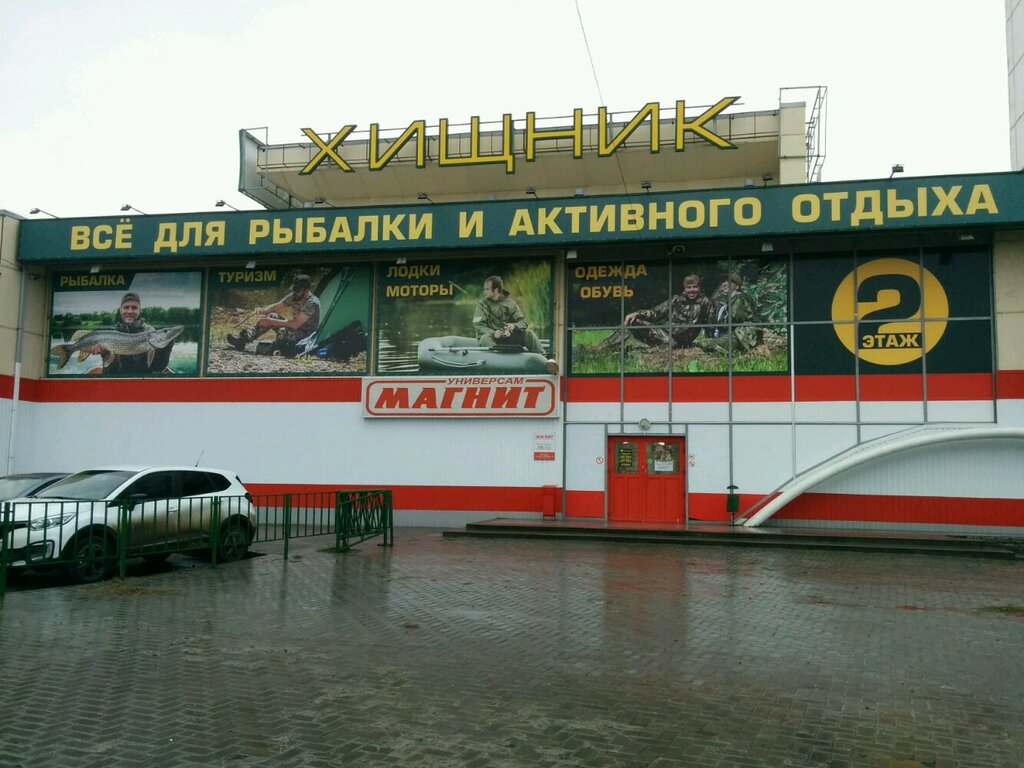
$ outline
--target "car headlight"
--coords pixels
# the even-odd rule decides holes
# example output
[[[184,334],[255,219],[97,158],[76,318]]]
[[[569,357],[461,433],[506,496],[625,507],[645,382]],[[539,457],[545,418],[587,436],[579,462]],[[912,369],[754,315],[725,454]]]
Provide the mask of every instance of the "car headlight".
[[[65,512],[34,519],[29,522],[29,528],[32,530],[40,530],[53,527],[59,527],[69,522],[75,518],[77,513],[73,512]]]

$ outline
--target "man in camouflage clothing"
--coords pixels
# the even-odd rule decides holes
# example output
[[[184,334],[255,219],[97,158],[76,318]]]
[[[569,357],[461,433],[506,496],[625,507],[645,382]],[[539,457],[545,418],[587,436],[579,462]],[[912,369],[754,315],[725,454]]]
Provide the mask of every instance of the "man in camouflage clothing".
[[[527,351],[547,356],[537,334],[530,330],[524,315],[517,304],[503,287],[503,281],[500,276],[492,275],[483,282],[484,298],[477,303],[474,314],[473,322],[478,344],[482,347],[491,348],[500,344],[524,347]],[[547,372],[557,375],[558,367],[556,360],[548,359],[546,363]]]
[[[286,356],[294,356],[298,351],[298,343],[318,330],[320,319],[320,301],[310,290],[311,280],[310,275],[298,274],[293,280],[290,293],[274,304],[254,310],[259,317],[257,323],[251,328],[243,329],[237,336],[228,334],[226,340],[230,346],[240,351],[245,349],[246,345],[272,329],[276,332],[276,340],[273,348],[279,350]]]
[[[704,326],[714,322],[714,305],[702,291],[699,276],[692,274],[685,277],[683,283],[683,293],[672,297],[651,309],[634,311],[624,317],[624,327],[600,342],[597,349],[608,349],[616,346],[629,335],[647,345],[659,347],[667,346],[671,340],[676,348],[691,347]],[[671,322],[671,328],[650,326],[668,326]]]
[[[759,344],[762,339],[762,329],[749,324],[757,321],[758,317],[754,302],[749,295],[742,291],[743,280],[739,274],[734,272],[728,275],[723,275],[719,286],[712,297],[717,309],[715,318],[716,326],[707,330],[704,337],[696,341],[696,346],[706,351],[721,354],[744,354]]]

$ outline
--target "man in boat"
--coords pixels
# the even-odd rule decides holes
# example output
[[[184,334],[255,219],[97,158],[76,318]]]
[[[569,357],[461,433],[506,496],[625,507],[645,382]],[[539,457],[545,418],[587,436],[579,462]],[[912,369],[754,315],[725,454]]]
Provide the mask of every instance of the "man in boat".
[[[294,277],[291,287],[291,292],[276,303],[255,310],[258,319],[254,327],[242,329],[237,335],[228,334],[225,339],[230,346],[240,351],[245,350],[246,345],[272,329],[276,332],[276,341],[273,347],[286,356],[294,356],[298,350],[298,342],[314,333],[319,328],[320,316],[320,300],[310,291],[311,281],[310,275],[299,274]]]
[[[481,347],[490,348],[500,345],[509,345],[522,347],[531,352],[547,355],[536,334],[528,328],[528,324],[518,305],[509,296],[509,292],[503,289],[503,279],[499,276],[493,275],[485,279],[483,286],[485,297],[476,304],[473,323],[476,332],[477,342]],[[549,358],[547,365],[548,373],[557,374],[558,370],[557,362]]]
[[[671,342],[677,348],[692,347],[703,326],[709,326],[714,320],[714,303],[703,292],[700,279],[696,274],[685,275],[683,282],[683,292],[670,298],[653,308],[631,312],[625,316],[623,327],[611,334],[597,345],[598,350],[617,348],[619,343],[630,336],[648,346],[665,347]],[[671,334],[668,327],[671,322]]]

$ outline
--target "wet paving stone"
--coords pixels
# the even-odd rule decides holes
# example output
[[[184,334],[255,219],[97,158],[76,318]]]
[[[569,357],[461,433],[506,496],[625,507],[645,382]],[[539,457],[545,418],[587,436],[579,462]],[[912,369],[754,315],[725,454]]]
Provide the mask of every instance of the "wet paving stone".
[[[261,556],[215,568],[179,555],[158,569],[136,569],[128,579],[82,587],[28,574],[11,585],[0,609],[0,713],[0,768],[67,766],[126,768],[385,766],[512,768],[838,766],[1024,766],[1024,617],[1024,562],[917,555],[569,541],[443,539],[437,529],[398,529],[393,550],[368,541],[344,556],[325,551],[326,539],[293,540],[287,563],[276,545],[258,545]]]

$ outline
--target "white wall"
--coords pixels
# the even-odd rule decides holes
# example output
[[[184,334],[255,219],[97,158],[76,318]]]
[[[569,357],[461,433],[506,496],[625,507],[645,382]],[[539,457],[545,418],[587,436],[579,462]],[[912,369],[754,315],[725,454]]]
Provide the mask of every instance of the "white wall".
[[[828,480],[813,489],[815,493],[856,494],[966,498],[984,498],[1017,499],[1024,497],[1024,445],[1020,440],[996,439],[939,444],[910,450],[861,465]]]
[[[202,465],[235,470],[248,482],[265,483],[459,486],[479,484],[521,488],[560,483],[561,453],[556,461],[533,461],[534,437],[537,432],[560,432],[557,420],[515,419],[363,419],[360,403],[22,403],[16,470],[52,469],[71,471],[90,466],[116,463],[195,464],[201,458]]]

